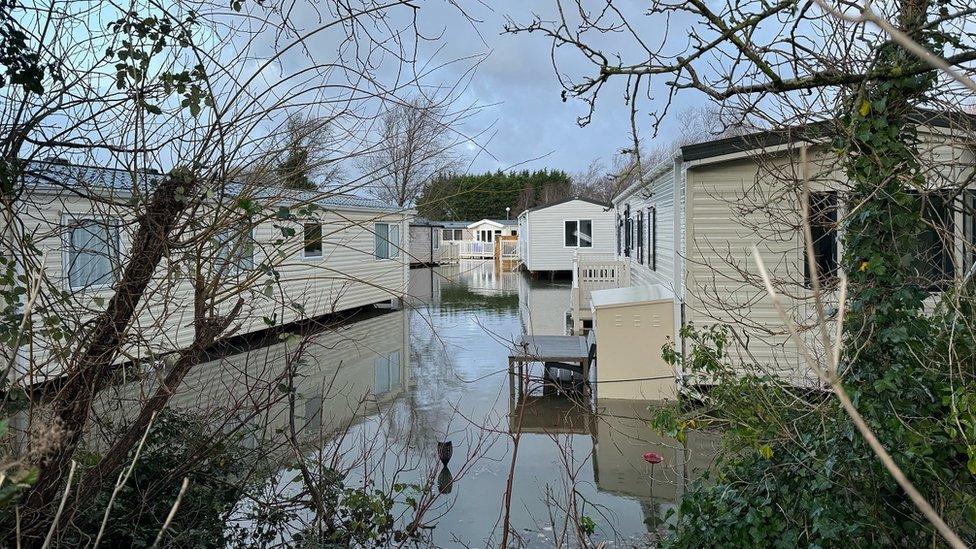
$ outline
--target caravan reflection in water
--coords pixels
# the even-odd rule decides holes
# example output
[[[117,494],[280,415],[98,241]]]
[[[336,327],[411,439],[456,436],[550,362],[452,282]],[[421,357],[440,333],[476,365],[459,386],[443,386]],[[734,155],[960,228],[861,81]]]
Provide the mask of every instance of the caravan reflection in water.
[[[540,327],[546,307],[557,313],[569,303],[568,286],[529,280],[520,273],[495,272],[492,262],[462,262],[457,265],[412,270],[411,296],[407,310],[380,312],[311,337],[299,363],[292,363],[296,342],[283,341],[199,365],[172,402],[174,407],[205,413],[224,430],[250,425],[254,447],[266,448],[288,424],[288,400],[279,388],[291,364],[295,369],[296,416],[302,449],[309,464],[335,457],[346,472],[347,486],[362,486],[367,478],[385,489],[397,482],[430,488],[423,497],[432,498],[423,520],[434,526],[427,541],[437,547],[498,545],[503,504],[514,452],[513,417],[522,418],[511,495],[511,526],[521,545],[541,547],[576,543],[575,521],[586,515],[597,525],[591,540],[643,545],[663,526],[667,511],[677,505],[689,480],[710,465],[716,437],[693,433],[686,444],[656,436],[647,425],[646,403],[599,402],[594,406],[576,404],[561,392],[539,388],[513,402],[509,397],[506,362],[510,344],[529,325]],[[283,469],[273,483],[280,494],[300,491],[291,448],[281,444]],[[115,389],[135,400],[151,393],[154,382],[146,381]],[[437,442],[453,441],[453,456],[447,473],[438,459]],[[410,521],[412,513],[401,493],[394,513],[398,521]],[[641,458],[649,450],[661,455],[664,461],[652,467]],[[527,313],[540,316],[540,321],[524,318]]]

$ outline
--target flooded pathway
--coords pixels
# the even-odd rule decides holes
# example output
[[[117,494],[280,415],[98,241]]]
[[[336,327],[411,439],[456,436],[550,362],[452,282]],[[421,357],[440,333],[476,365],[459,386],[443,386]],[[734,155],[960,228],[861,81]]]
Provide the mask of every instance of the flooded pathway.
[[[283,468],[273,484],[278,493],[287,493],[298,478],[288,444],[281,442],[291,423],[296,424],[298,443],[310,461],[343,468],[346,485],[369,489],[416,485],[397,494],[397,515],[403,520],[414,512],[403,503],[409,497],[421,505],[429,543],[438,547],[498,545],[501,539],[505,497],[517,439],[517,453],[511,485],[510,518],[515,546],[579,545],[580,537],[617,546],[644,546],[679,500],[689,480],[709,466],[718,437],[693,432],[686,444],[656,436],[647,425],[649,402],[598,401],[594,409],[540,383],[518,403],[510,400],[507,360],[509,342],[526,331],[538,334],[563,334],[570,289],[567,283],[533,281],[521,273],[495,272],[492,262],[464,262],[460,265],[411,270],[410,303],[402,310],[371,313],[313,335],[300,345],[288,339],[197,365],[171,406],[209,416],[224,433],[249,424],[249,446],[266,452],[277,443]],[[145,399],[153,382],[149,377],[112,391],[111,403]],[[437,441],[454,444],[448,474],[437,460]],[[281,388],[290,364],[296,370],[292,402]],[[648,450],[661,455],[664,461],[652,466],[641,458]],[[103,418],[125,410],[102,410]]]
[[[491,446],[464,477],[456,481],[450,508],[439,522],[434,535],[439,545],[457,541],[477,547],[496,539],[514,444],[511,435],[521,416],[521,433],[514,479],[511,512],[513,526],[527,544],[549,545],[562,533],[563,541],[575,539],[571,520],[567,525],[566,514],[592,520],[596,530],[594,540],[641,543],[649,529],[658,529],[682,492],[687,478],[709,465],[717,439],[699,434],[685,447],[676,441],[659,438],[647,426],[649,402],[599,401],[594,414],[563,394],[539,386],[519,404],[509,401],[507,359],[509,342],[526,331],[538,334],[562,334],[570,291],[568,284],[533,281],[521,273],[495,272],[492,262],[472,263],[412,271],[411,350],[411,377],[407,397],[395,402],[426,422],[421,431],[455,441],[455,455],[473,441]],[[662,455],[665,461],[652,467],[641,458],[649,450]]]

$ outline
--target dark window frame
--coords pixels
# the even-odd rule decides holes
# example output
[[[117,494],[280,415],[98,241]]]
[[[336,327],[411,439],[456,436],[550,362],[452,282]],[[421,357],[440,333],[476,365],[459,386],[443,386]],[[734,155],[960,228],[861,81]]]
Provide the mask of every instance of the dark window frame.
[[[322,224],[319,222],[307,222],[303,224],[303,248],[302,255],[303,259],[319,259],[323,257],[324,253]],[[310,239],[309,230],[318,230],[318,237],[312,236],[311,242],[314,248],[314,244],[317,243],[317,253],[310,253]]]
[[[968,189],[963,192],[962,197],[963,208],[962,212],[963,236],[963,241],[968,249],[965,249],[963,254],[964,262],[968,269],[972,269],[976,262],[976,190]]]
[[[839,269],[839,235],[838,231],[839,209],[839,200],[837,191],[821,191],[819,192],[810,192],[808,196],[808,213],[814,252],[814,258],[821,285],[830,285],[837,281]],[[812,288],[812,275],[810,268],[805,237],[803,235],[803,253],[804,285],[808,288]]]
[[[651,206],[649,209],[649,218],[650,228],[648,238],[650,239],[649,246],[649,261],[652,271],[657,271],[657,215],[656,206]]]
[[[630,213],[630,206],[628,203],[625,207],[624,222],[624,257],[630,257],[632,245],[632,223]]]
[[[593,220],[589,218],[581,218],[577,220],[577,241],[578,239],[577,247],[583,249],[592,249],[594,240],[593,227]],[[585,221],[588,226],[589,231],[583,231],[582,229]],[[588,237],[588,241],[583,238],[583,234]],[[584,245],[584,241],[588,242],[588,243]]]
[[[939,245],[938,257],[934,263],[930,263],[926,272],[917,271],[920,279],[926,282],[925,286],[928,291],[941,291],[951,284],[955,274],[955,261],[956,227],[955,215],[956,209],[955,200],[949,200],[952,191],[932,191],[920,197],[925,208],[922,215],[928,221],[933,221],[934,215],[925,215],[937,213],[941,210],[945,217],[942,230],[951,237],[947,243],[943,241],[937,228],[926,225],[925,232],[920,242],[927,236],[934,233],[934,239]],[[933,268],[939,271],[933,275]],[[913,194],[919,194],[916,190]]]
[[[644,239],[644,214],[643,210],[638,210],[636,218],[636,237],[635,239],[638,263],[644,265],[644,247],[643,243]]]
[[[578,218],[576,219],[563,219],[563,226],[564,233],[563,244],[563,248],[586,249],[591,249],[593,246],[593,221],[589,218]],[[589,231],[585,233],[582,229],[584,222],[588,225]],[[589,238],[588,243],[584,245],[584,234]],[[570,226],[574,227],[573,231],[568,230]]]
[[[578,230],[578,220],[574,219],[567,219],[563,221],[564,227],[563,247],[568,248],[577,248],[579,243],[577,232]],[[572,225],[573,229],[569,229]]]

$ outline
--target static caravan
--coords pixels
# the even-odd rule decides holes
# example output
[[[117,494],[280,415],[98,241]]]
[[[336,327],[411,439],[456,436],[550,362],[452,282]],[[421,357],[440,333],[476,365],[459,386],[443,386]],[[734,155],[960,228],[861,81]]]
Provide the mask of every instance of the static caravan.
[[[652,169],[640,182],[614,198],[616,237],[614,257],[600,268],[577,272],[581,287],[592,287],[592,295],[608,287],[655,286],[674,295],[674,327],[662,328],[676,342],[679,328],[692,322],[697,328],[722,323],[734,329],[730,356],[746,370],[763,370],[803,386],[819,383],[814,374],[807,369],[762,286],[752,253],[755,246],[779,287],[792,320],[805,328],[806,341],[815,354],[824,353],[814,335],[817,326],[802,230],[802,201],[804,185],[810,189],[808,205],[813,226],[815,262],[821,275],[831,279],[836,273],[842,251],[843,190],[848,182],[828,144],[808,127],[806,133],[764,132],[685,146],[673,158]],[[932,225],[946,228],[923,236],[928,260],[916,266],[923,278],[946,282],[963,276],[972,259],[972,194],[965,194],[951,201],[933,200]],[[927,187],[938,197],[938,189],[969,178],[974,164],[973,150],[941,116],[921,121],[922,154],[928,156]],[[587,280],[590,274],[613,272],[616,279]],[[603,322],[596,330],[614,330],[616,324]]]
[[[442,243],[459,243],[466,240],[472,240],[473,236],[467,228],[470,222],[464,221],[437,221],[442,227]]]
[[[170,236],[167,249],[122,336],[124,343],[119,362],[155,360],[172,351],[186,348],[195,338],[195,310],[203,307],[206,315],[225,314],[240,304],[236,319],[223,336],[238,335],[371,305],[398,303],[407,291],[409,237],[406,229],[413,212],[355,196],[328,196],[268,187],[227,184],[216,190],[182,222],[183,230]],[[15,248],[18,268],[40,282],[41,302],[48,304],[47,315],[57,315],[64,330],[48,330],[40,320],[16,350],[16,364],[10,376],[15,383],[34,384],[60,375],[79,343],[75,329],[103,311],[116,290],[122,273],[131,260],[131,245],[140,211],[134,193],[150,194],[159,175],[59,163],[35,162],[28,166],[21,200],[15,204],[17,241],[30,240],[35,248]]]
[[[465,221],[445,221],[437,222],[443,225],[442,234],[442,241],[449,244],[447,251],[453,255],[457,251],[456,258],[463,259],[490,259],[495,257],[495,240],[513,240],[512,251],[514,256],[514,238],[517,233],[517,222],[513,220],[483,219],[475,222]]]
[[[444,228],[443,224],[422,219],[415,219],[410,223],[409,234],[409,260],[412,267],[435,265],[441,263],[442,250],[441,241]]]
[[[519,253],[523,265],[529,272],[554,271],[571,271],[577,254],[614,254],[614,215],[609,204],[583,197],[573,197],[523,211],[518,217]]]
[[[631,283],[635,285],[661,284],[674,293],[679,285],[679,272],[680,262],[675,246],[679,242],[683,225],[681,164],[669,160],[655,166],[643,177],[642,181],[627,188],[613,199],[616,233],[614,253],[617,260],[625,262],[630,272]],[[678,199],[676,206],[675,195]]]
[[[466,227],[473,240],[480,242],[494,242],[496,236],[516,236],[518,232],[517,220],[482,219],[471,223]]]

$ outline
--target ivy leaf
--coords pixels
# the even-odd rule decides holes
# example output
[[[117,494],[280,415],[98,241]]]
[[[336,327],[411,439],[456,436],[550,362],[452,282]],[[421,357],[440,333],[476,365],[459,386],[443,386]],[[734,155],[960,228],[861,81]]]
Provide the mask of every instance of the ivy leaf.
[[[863,99],[859,109],[859,113],[862,117],[866,117],[871,111],[871,104],[867,99]]]

